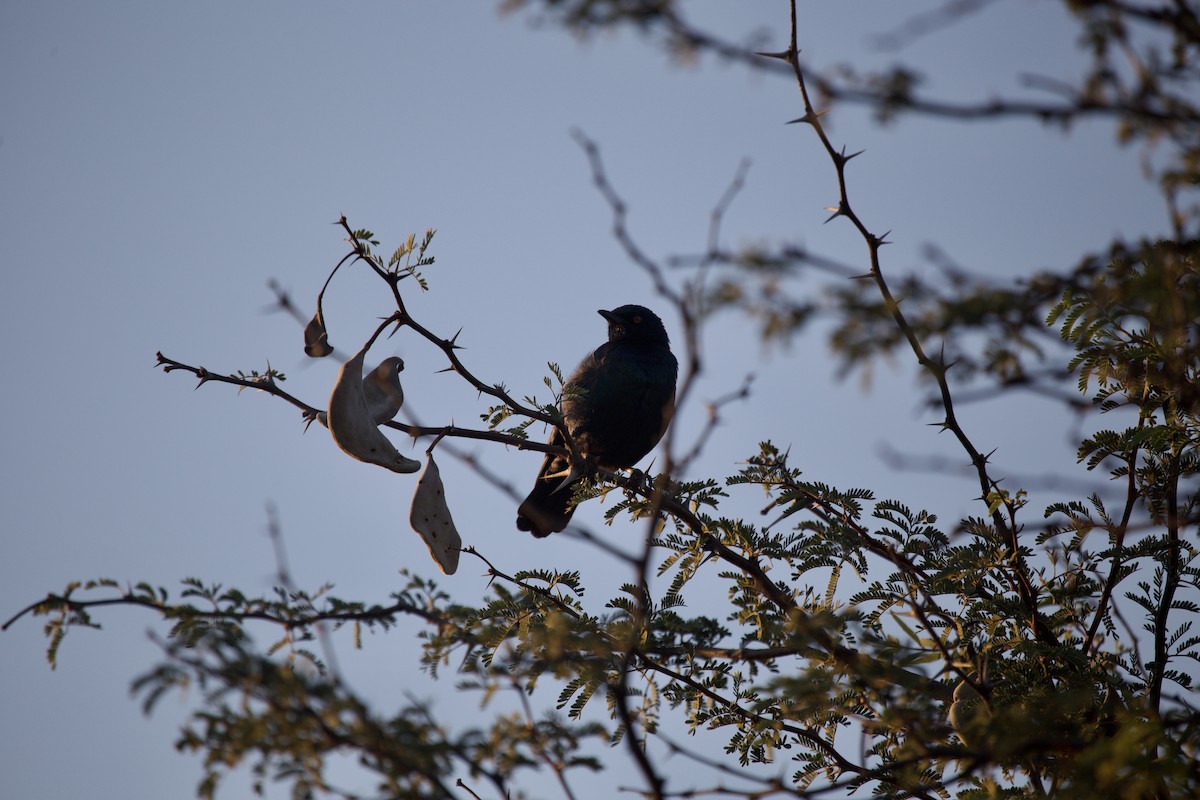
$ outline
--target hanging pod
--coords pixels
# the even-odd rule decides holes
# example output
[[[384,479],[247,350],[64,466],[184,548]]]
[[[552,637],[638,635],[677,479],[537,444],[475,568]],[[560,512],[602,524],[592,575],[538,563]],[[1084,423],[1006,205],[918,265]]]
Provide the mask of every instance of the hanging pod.
[[[444,487],[436,463],[430,453],[424,472],[419,479],[413,499],[410,515],[410,524],[426,543],[431,555],[445,574],[452,574],[457,570],[462,544],[462,540],[454,524],[445,497]]]
[[[384,467],[398,473],[415,473],[421,468],[420,462],[401,455],[390,441],[379,429],[367,406],[362,375],[364,357],[372,342],[370,340],[357,354],[343,364],[328,402],[327,423],[335,443],[345,453],[355,459]],[[395,389],[400,390],[397,377]]]

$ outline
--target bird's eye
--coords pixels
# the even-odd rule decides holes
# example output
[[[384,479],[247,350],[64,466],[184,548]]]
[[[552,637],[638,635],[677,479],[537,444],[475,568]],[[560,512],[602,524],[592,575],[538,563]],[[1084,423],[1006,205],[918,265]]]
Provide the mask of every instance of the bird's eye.
[[[635,315],[632,320],[632,322],[636,325],[640,325],[642,321],[642,317],[639,315]]]

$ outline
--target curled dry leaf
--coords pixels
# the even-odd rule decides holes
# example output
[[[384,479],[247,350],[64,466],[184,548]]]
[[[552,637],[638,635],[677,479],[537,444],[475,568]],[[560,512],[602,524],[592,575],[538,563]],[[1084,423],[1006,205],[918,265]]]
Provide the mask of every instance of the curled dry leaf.
[[[430,455],[425,469],[418,482],[411,507],[410,524],[426,543],[431,555],[445,574],[452,574],[457,570],[462,544],[462,540],[455,526],[446,502],[443,484],[435,460]]]
[[[363,361],[370,341],[358,353],[342,365],[328,404],[327,423],[334,440],[341,450],[357,460],[378,465],[399,473],[413,473],[421,468],[420,462],[403,456],[379,429],[369,412],[365,398],[362,376]]]
[[[324,357],[333,352],[333,348],[328,342],[328,335],[320,309],[304,328],[305,351],[306,355],[316,358]]]

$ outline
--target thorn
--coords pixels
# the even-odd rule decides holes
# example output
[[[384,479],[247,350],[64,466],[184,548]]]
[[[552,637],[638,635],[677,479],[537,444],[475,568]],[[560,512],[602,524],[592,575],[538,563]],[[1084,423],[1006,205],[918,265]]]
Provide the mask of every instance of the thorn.
[[[542,480],[551,480],[570,476],[571,472],[570,465],[562,470],[542,476]]]
[[[892,232],[890,229],[883,234],[879,236],[872,234],[870,236],[873,243],[876,247],[879,247],[893,243],[887,240],[887,238]]]
[[[435,371],[434,375],[435,374],[450,372],[455,372],[456,370],[454,366],[450,366],[439,370]]]
[[[824,210],[834,212],[824,221],[827,223],[835,218],[846,214],[847,210],[844,202],[840,202],[838,207],[834,208],[832,207],[828,207]]]
[[[843,166],[849,161],[865,152],[865,149],[846,155],[844,146],[840,153],[834,153],[833,157],[838,166]]]
[[[571,467],[554,474],[545,476],[546,480],[555,479],[565,475],[560,483],[552,490],[552,494],[561,491],[589,474],[590,470],[586,463],[580,463],[569,466]]]
[[[764,57],[777,59],[789,63],[793,63],[793,53],[789,50],[783,50],[785,51],[773,52],[756,51],[755,54]]]
[[[806,112],[802,117],[791,120],[786,123],[787,124],[806,123],[815,126],[818,119],[825,114],[828,110],[823,110],[818,112],[810,111]]]

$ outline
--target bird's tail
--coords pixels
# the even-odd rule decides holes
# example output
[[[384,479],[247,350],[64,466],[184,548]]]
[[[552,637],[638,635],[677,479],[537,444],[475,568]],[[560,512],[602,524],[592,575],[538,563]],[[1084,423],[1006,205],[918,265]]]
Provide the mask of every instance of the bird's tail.
[[[565,529],[574,511],[574,506],[571,502],[574,480],[564,480],[562,474],[552,477],[556,461],[562,461],[548,453],[533,489],[519,507],[516,523],[518,530],[531,532],[535,536],[541,538]]]

